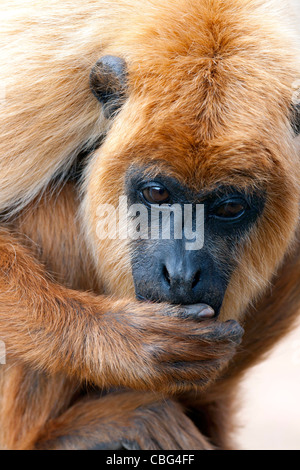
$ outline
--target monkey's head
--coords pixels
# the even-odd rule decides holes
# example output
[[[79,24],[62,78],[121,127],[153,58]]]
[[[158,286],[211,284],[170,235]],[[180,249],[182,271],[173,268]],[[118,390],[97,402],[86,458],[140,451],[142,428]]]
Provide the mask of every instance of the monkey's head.
[[[131,295],[143,300],[184,304],[208,303],[222,319],[239,318],[249,303],[266,288],[294,240],[299,216],[299,157],[297,147],[300,118],[299,107],[293,101],[293,84],[298,77],[299,68],[284,37],[278,37],[278,26],[274,23],[262,25],[259,18],[249,12],[248,18],[225,10],[217,13],[211,5],[205,9],[200,1],[181,15],[177,11],[164,11],[147,22],[141,18],[133,32],[119,36],[118,45],[111,47],[97,63],[91,74],[91,85],[109,121],[109,128],[102,147],[93,156],[87,170],[84,209],[88,215],[88,237],[108,293],[124,296]],[[131,208],[129,222],[141,236],[128,237],[123,230],[126,219],[119,214],[120,196],[124,208]],[[105,217],[112,232],[110,237],[103,240],[103,204],[109,204]],[[165,226],[170,236],[164,236]]]

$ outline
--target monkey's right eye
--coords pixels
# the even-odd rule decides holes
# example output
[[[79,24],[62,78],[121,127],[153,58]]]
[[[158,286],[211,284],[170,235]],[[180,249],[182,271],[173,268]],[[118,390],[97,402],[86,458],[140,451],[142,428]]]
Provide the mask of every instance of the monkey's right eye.
[[[150,204],[159,204],[159,205],[168,203],[170,199],[170,193],[162,186],[158,185],[154,185],[146,188],[142,191],[143,196],[146,201]]]
[[[213,214],[217,219],[232,221],[237,220],[242,218],[246,211],[249,206],[246,202],[240,199],[233,199],[225,201],[214,208]]]

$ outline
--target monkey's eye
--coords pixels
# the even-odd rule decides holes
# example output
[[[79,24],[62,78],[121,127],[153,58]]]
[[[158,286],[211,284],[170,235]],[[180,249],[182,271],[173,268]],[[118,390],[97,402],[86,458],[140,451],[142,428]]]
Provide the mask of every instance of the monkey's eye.
[[[169,202],[170,198],[170,193],[162,186],[157,184],[157,185],[150,186],[145,188],[142,192],[144,198],[148,203],[153,204],[165,204]]]
[[[235,220],[239,219],[244,215],[248,205],[245,201],[233,200],[229,200],[231,201],[226,201],[222,204],[220,204],[214,209],[213,214],[216,217],[220,219],[229,220]]]

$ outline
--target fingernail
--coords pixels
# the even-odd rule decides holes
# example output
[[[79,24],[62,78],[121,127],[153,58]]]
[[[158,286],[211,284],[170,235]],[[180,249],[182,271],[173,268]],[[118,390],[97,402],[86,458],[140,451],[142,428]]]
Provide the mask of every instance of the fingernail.
[[[203,304],[199,304],[195,305],[190,305],[185,307],[186,311],[191,315],[197,316],[198,317],[202,319],[209,319],[214,317],[215,316],[215,312],[210,306]]]
[[[215,316],[215,312],[211,307],[207,306],[208,307],[204,307],[202,311],[201,309],[199,312],[199,317],[204,318],[213,318]]]

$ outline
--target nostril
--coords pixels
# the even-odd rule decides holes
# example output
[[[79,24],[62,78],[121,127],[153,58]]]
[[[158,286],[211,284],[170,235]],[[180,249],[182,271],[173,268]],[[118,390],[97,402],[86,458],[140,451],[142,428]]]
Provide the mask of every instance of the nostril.
[[[166,267],[167,266],[164,266],[163,271],[163,275],[165,279],[170,286],[171,282],[171,281],[169,273]]]
[[[193,290],[196,287],[200,280],[201,274],[201,273],[199,270],[194,277],[194,278],[192,285]]]

